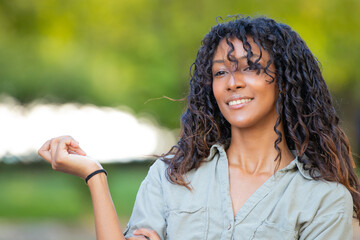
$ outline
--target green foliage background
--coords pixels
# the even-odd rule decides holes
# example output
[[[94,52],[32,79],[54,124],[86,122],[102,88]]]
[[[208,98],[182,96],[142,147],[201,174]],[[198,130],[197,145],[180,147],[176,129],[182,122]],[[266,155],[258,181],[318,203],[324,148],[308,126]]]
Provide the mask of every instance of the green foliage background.
[[[93,219],[92,206],[89,189],[83,180],[77,177],[53,171],[49,165],[39,162],[25,165],[20,163],[14,164],[6,164],[0,162],[0,187],[1,191],[0,204],[0,220],[5,220],[9,222],[15,223],[19,221],[24,222],[45,222],[52,219],[56,219],[62,222],[77,224],[83,221],[93,229]],[[149,168],[153,161],[145,161],[122,164],[103,164],[103,168],[107,169],[109,186],[114,204],[117,210],[122,227],[125,228],[132,210],[137,191]]]
[[[254,15],[265,15],[292,26],[304,39],[323,65],[325,77],[330,88],[338,96],[346,94],[347,101],[359,103],[360,99],[360,80],[360,68],[356,65],[360,60],[360,19],[358,15],[360,8],[360,1],[354,0],[279,0],[269,1],[251,0],[235,1],[145,0],[45,0],[0,0],[0,91],[10,94],[25,103],[41,97],[56,102],[76,101],[110,106],[127,105],[139,112],[150,112],[162,124],[172,128],[179,128],[179,117],[184,105],[166,100],[147,101],[164,95],[177,99],[186,96],[189,77],[189,68],[194,59],[202,38],[216,22],[216,17],[235,14]]]

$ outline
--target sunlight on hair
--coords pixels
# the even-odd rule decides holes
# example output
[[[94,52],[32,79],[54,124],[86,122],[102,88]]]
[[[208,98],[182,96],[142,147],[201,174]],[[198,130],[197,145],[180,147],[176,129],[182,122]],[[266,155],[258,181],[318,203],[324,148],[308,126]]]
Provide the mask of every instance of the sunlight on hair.
[[[71,135],[78,141],[87,154],[103,163],[106,162],[125,161],[147,159],[153,154],[160,154],[169,150],[171,146],[175,144],[175,136],[173,132],[159,126],[153,121],[149,117],[137,118],[127,110],[118,108],[98,107],[91,105],[83,105],[71,103],[65,104],[47,104],[39,102],[35,102],[26,106],[19,105],[15,100],[9,97],[2,96],[0,100],[0,113],[2,117],[2,123],[0,127],[1,136],[0,141],[0,158],[11,158],[12,156],[21,161],[25,159],[29,159],[33,160],[37,149],[47,140],[54,137],[65,135]]]

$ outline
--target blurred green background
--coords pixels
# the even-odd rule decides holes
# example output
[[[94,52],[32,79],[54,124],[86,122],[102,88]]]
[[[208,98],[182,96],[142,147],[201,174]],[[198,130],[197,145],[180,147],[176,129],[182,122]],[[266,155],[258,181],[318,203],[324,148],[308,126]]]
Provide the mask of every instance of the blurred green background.
[[[216,17],[237,14],[256,16],[264,15],[288,24],[301,35],[322,65],[325,78],[334,98],[335,106],[342,120],[342,125],[350,139],[354,153],[360,152],[359,130],[360,112],[360,24],[360,0],[275,0],[271,1],[251,0],[234,1],[198,0],[64,0],[0,0],[0,93],[8,94],[24,105],[40,98],[55,103],[77,102],[94,104],[100,106],[113,106],[126,105],[136,112],[149,114],[163,126],[173,129],[179,128],[179,117],[184,107],[184,102],[173,102],[165,99],[151,100],[165,96],[176,99],[186,96],[189,78],[189,69],[204,36],[216,22]],[[80,179],[52,171],[49,166],[43,163],[21,164],[6,164],[2,162],[0,166],[0,218],[10,222],[55,219],[68,222],[84,222],[91,225],[92,213],[90,198],[86,185]],[[129,216],[137,189],[151,162],[105,165],[109,172],[109,180],[113,198],[124,225]]]

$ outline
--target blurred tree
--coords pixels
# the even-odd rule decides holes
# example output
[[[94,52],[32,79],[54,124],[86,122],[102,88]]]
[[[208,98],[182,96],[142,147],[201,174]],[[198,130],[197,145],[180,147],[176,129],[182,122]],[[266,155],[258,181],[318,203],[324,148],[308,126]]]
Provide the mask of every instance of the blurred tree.
[[[304,39],[323,65],[325,78],[331,90],[338,96],[345,93],[352,103],[359,108],[360,96],[360,68],[356,67],[360,59],[360,19],[358,15],[360,8],[360,0],[299,0],[289,1],[285,0],[263,1],[259,0],[229,1],[201,0],[197,1],[151,0],[135,0],[131,1],[119,0],[50,0],[46,1],[28,0],[0,0],[0,89],[24,103],[40,98],[44,98],[57,102],[73,101],[112,106],[127,105],[139,112],[151,112],[159,122],[169,127],[178,127],[180,114],[185,104],[166,100],[146,101],[164,95],[177,99],[186,96],[189,74],[189,68],[194,59],[202,38],[216,22],[216,16],[225,17],[230,14],[265,15],[292,26]]]

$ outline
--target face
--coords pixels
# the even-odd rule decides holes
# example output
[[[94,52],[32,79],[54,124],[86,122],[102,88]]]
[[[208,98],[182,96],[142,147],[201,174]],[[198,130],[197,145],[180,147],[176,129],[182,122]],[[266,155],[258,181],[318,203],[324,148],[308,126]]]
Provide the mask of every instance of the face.
[[[248,128],[256,126],[264,126],[268,124],[274,125],[277,118],[276,107],[276,102],[278,93],[276,84],[276,80],[271,83],[267,82],[273,80],[262,69],[258,75],[258,70],[249,68],[245,50],[241,41],[236,38],[229,39],[234,46],[234,50],[231,55],[233,59],[237,60],[238,66],[233,62],[228,60],[227,55],[230,49],[225,39],[221,40],[217,48],[213,58],[213,65],[212,69],[213,79],[213,92],[220,110],[226,120],[230,123],[232,127],[243,128]],[[251,46],[252,51],[254,55],[252,60],[255,61],[260,55],[260,48],[249,38],[248,40]],[[258,63],[265,67],[269,58],[269,54],[262,48],[262,57]],[[268,68],[272,72],[276,72],[273,64]]]

